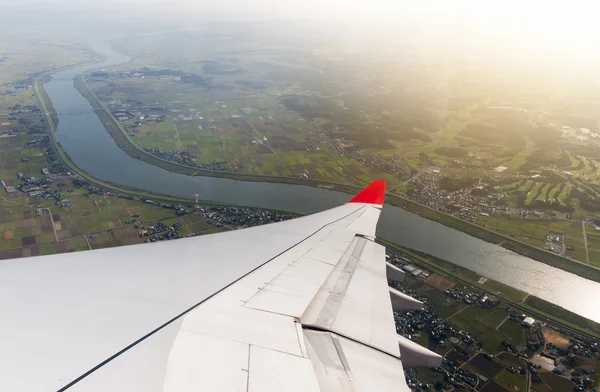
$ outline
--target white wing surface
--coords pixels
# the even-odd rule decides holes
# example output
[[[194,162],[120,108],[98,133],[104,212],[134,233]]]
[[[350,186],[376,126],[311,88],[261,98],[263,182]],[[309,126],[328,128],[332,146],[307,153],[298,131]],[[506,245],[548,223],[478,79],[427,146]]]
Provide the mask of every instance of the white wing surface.
[[[373,241],[386,183],[377,180],[346,205],[305,217],[248,229],[172,241],[0,262],[0,308],[3,316],[0,325],[0,391],[129,391],[152,392],[229,391],[407,391],[396,332],[387,281],[384,248]],[[417,363],[437,364],[432,358]]]

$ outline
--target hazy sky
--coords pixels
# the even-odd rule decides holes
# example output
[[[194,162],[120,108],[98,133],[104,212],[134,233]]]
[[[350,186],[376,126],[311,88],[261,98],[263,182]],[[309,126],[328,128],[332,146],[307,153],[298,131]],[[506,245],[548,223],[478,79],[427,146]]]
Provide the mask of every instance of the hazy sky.
[[[67,19],[79,16],[88,20],[113,18],[121,23],[147,20],[146,26],[163,25],[167,22],[184,27],[202,26],[206,21],[229,20],[248,20],[252,21],[286,19],[305,20],[316,20],[334,30],[339,29],[359,37],[363,34],[370,39],[378,39],[384,44],[406,36],[427,45],[444,45],[448,42],[453,45],[472,46],[494,51],[511,51],[525,56],[532,53],[567,58],[573,61],[584,61],[600,54],[600,6],[593,1],[491,0],[416,0],[412,1],[400,0],[0,0],[0,14],[3,8],[15,8],[27,11],[22,14],[29,19],[35,11],[44,18],[48,12],[59,10]]]
[[[56,8],[93,11],[102,10],[108,13],[134,12],[130,17],[148,14],[162,15],[187,19],[191,18],[266,19],[309,19],[330,20],[334,23],[342,22],[354,24],[357,29],[388,28],[396,24],[414,23],[431,26],[447,25],[469,29],[485,34],[520,34],[529,36],[524,38],[546,41],[556,39],[561,41],[578,40],[589,43],[597,38],[600,31],[598,20],[600,6],[593,1],[489,0],[416,0],[412,1],[400,0],[0,0],[0,11],[5,7],[16,7],[32,11]]]

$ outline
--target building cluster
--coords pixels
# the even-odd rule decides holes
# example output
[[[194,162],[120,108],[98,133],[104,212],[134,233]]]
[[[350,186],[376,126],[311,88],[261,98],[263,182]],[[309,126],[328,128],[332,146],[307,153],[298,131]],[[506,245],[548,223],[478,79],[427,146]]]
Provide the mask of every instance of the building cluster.
[[[76,178],[72,180],[73,185],[77,187],[88,191],[89,192],[83,195],[88,197],[93,194],[102,195],[113,196],[133,201],[134,197],[124,194],[120,192],[115,192],[103,189],[84,180],[80,178]]]
[[[290,213],[250,208],[234,207],[205,207],[198,210],[207,220],[211,224],[218,227],[249,227],[261,225],[269,223],[278,222],[294,218],[296,215]]]
[[[42,147],[42,148],[47,146],[49,141],[49,136],[47,135],[35,135],[26,142],[25,143],[25,147]]]
[[[155,148],[145,148],[144,150],[153,155],[165,160],[188,166],[197,166],[195,161],[196,157],[192,154],[185,151],[179,150],[166,150],[162,147],[157,147]]]
[[[139,228],[139,234],[141,238],[146,238],[144,242],[148,243],[151,242],[155,242],[163,240],[170,240],[180,238],[182,237],[180,230],[182,226],[180,223],[175,223],[172,225],[166,225],[160,221],[155,223],[150,226],[141,226],[137,223],[135,228]]]
[[[476,303],[484,306],[493,307],[497,306],[499,302],[497,299],[491,298],[487,295],[480,291],[475,290],[466,288],[455,288],[445,291],[445,294],[453,299],[461,301],[469,305],[476,304]]]
[[[27,193],[30,198],[49,199],[54,199],[58,205],[68,207],[70,204],[70,199],[63,196],[60,190],[55,190],[50,188],[52,181],[50,178],[44,177],[29,177],[20,172],[16,176],[24,182],[18,185],[18,189],[22,192]],[[49,174],[48,169],[42,169],[42,174]]]
[[[361,150],[351,150],[340,147],[339,152],[343,155],[349,158],[357,161],[362,165],[394,176],[397,178],[404,179],[410,177],[411,171],[397,162],[396,157],[385,157],[378,154],[371,154]]]
[[[462,188],[455,191],[443,189],[440,185],[440,180],[444,177],[438,174],[424,174],[412,179],[411,187],[408,192],[409,199],[443,212],[449,213],[468,221],[475,221],[479,215],[510,215],[509,197],[504,193],[494,191],[490,188],[486,188],[485,185],[480,185],[470,188]]]
[[[34,105],[25,105],[17,104],[10,108],[11,112],[1,115],[9,121],[16,121],[18,128],[13,128],[6,133],[11,134],[22,132],[29,134],[39,134],[47,132],[47,127],[44,121],[39,121],[42,114],[40,109]],[[3,118],[1,122],[5,121]]]
[[[386,257],[388,262],[393,264],[402,269],[405,273],[409,274],[414,277],[419,277],[424,279],[430,276],[430,272],[423,269],[417,267],[413,265],[411,260],[405,256],[398,254],[394,252],[388,252]]]

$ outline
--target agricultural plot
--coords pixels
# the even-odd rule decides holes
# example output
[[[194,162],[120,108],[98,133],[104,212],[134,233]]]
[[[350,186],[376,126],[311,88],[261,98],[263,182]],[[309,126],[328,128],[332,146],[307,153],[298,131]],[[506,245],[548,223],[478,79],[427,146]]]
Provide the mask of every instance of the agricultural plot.
[[[479,354],[475,356],[468,362],[470,366],[475,372],[484,376],[489,379],[489,378],[493,378],[496,374],[502,370],[502,366],[492,360],[487,358],[483,354]]]
[[[540,372],[539,376],[541,380],[555,392],[572,392],[574,384],[567,378],[560,376],[550,372]]]
[[[583,241],[582,224],[579,222],[571,222],[571,224],[565,233],[565,237],[568,238],[579,241]]]
[[[508,392],[509,390],[494,381],[490,381],[480,390],[483,392]]]
[[[161,147],[168,150],[174,150],[181,149],[181,144],[177,135],[173,121],[165,121],[160,123],[148,122],[139,127],[137,134],[133,134],[134,139],[138,145],[144,148],[156,148]]]
[[[522,346],[524,343],[524,339],[525,331],[523,327],[515,321],[511,320],[507,320],[500,328],[498,331],[506,338],[506,341],[516,347]]]
[[[470,331],[475,339],[482,342],[483,346],[487,352],[495,353],[504,349],[501,346],[501,338],[496,331],[494,327],[489,327],[483,320],[495,310],[476,306],[472,306],[466,309],[465,309],[448,320],[450,324],[460,329],[466,330]]]
[[[506,352],[506,353],[499,354],[496,358],[508,365],[520,366],[521,367],[524,365],[522,361],[517,357],[514,355],[510,353]]]
[[[522,391],[526,390],[526,386],[527,382],[526,377],[523,375],[518,374],[514,374],[507,370],[508,369],[504,369],[493,379],[497,382],[505,387],[510,390],[514,390],[515,387]]]
[[[592,234],[586,231],[587,237],[587,242],[588,250],[593,250],[600,251],[600,233],[598,232],[594,232],[596,233]]]
[[[502,309],[495,309],[494,311],[479,319],[479,322],[485,325],[490,328],[495,328],[509,315]]]
[[[585,246],[583,240],[575,240],[571,238],[565,238],[565,246],[567,247],[566,256],[584,262],[586,261],[586,257]]]
[[[526,219],[519,217],[492,216],[488,217],[482,216],[478,218],[477,223],[483,226],[497,231],[501,233],[515,237],[517,239],[542,248],[546,242],[546,238],[549,232],[562,233],[568,227],[570,222],[558,220],[553,221],[549,220],[540,220],[531,216]]]
[[[600,267],[600,251],[592,249],[593,250],[588,250],[588,252],[589,260],[590,264]],[[585,261],[585,259],[584,259],[580,261]]]

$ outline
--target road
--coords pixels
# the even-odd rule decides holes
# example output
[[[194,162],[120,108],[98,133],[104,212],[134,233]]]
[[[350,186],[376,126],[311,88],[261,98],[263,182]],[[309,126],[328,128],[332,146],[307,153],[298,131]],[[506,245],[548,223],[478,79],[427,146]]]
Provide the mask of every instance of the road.
[[[217,132],[214,128],[210,128],[210,131],[213,136],[216,143],[220,150],[223,155],[223,157],[231,170],[232,167],[229,160],[226,155],[225,151],[218,139]]]
[[[583,234],[584,242],[586,257],[586,261],[588,265],[590,264],[589,261],[589,254],[588,250],[587,237],[585,225],[585,221],[582,219],[581,223],[582,225],[582,230]]]
[[[178,145],[181,149],[182,144],[180,138],[178,130],[177,123],[175,120],[173,123],[174,125],[174,129],[177,137],[178,143]]]
[[[51,221],[54,234],[56,242],[59,242],[55,224],[52,213],[50,209],[51,208],[42,208],[42,210],[47,210],[49,214]]]
[[[447,318],[445,321],[447,321],[453,317],[460,313],[471,306],[472,305],[468,305],[463,308],[459,310]]]
[[[502,326],[502,325],[511,317],[507,316],[495,327],[496,331],[498,331]]]

